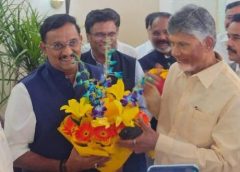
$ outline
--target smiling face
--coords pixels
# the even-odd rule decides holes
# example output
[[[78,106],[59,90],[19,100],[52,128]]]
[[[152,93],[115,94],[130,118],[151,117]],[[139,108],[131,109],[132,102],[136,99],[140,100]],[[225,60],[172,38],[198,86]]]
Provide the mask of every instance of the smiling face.
[[[51,65],[55,68],[63,72],[67,75],[70,75],[76,73],[77,69],[77,64],[75,59],[75,55],[80,56],[81,52],[81,45],[82,39],[81,35],[77,32],[76,26],[70,23],[66,23],[66,24],[59,28],[47,32],[45,42],[42,42],[40,46],[42,50],[46,55]]]
[[[155,19],[152,24],[148,29],[149,40],[150,39],[152,43],[153,47],[164,54],[169,53],[171,49],[171,48],[168,36],[167,30],[168,22],[169,18],[165,17],[159,17]]]
[[[169,36],[172,48],[172,54],[176,59],[180,67],[183,71],[187,73],[194,74],[199,72],[209,66],[209,61],[208,56],[206,56],[207,51],[208,53],[207,47],[204,42],[205,41],[202,42],[194,36],[189,34],[181,33],[177,33]]]
[[[229,59],[238,63],[240,63],[240,23],[238,22],[232,22],[229,26],[227,30],[228,39],[227,43],[227,47],[229,58]]]
[[[106,45],[108,43],[110,47],[108,48],[116,48],[117,44],[118,29],[114,22],[115,21],[108,21],[104,22],[98,22],[94,24],[90,30],[90,33],[87,34],[87,38],[91,46],[91,50],[92,49],[95,56],[97,59],[99,56],[103,56],[105,55]]]

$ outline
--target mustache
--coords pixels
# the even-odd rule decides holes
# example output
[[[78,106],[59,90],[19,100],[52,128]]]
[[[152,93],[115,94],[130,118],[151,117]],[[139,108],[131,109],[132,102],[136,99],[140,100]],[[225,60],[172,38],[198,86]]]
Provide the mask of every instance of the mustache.
[[[227,46],[227,50],[234,53],[237,53],[237,51],[231,47],[229,46]]]
[[[155,42],[158,44],[165,44],[170,45],[170,42],[166,40],[159,40]]]
[[[76,53],[72,53],[71,55],[70,53],[70,57],[72,57],[76,59],[78,58],[78,55]],[[67,58],[69,56],[65,55],[62,55],[61,58]]]

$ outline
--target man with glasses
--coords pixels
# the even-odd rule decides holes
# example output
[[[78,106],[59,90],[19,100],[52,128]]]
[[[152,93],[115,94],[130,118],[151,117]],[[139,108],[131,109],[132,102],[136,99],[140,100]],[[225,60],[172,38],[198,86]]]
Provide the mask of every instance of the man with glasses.
[[[117,40],[120,23],[120,18],[119,14],[115,11],[111,9],[107,8],[108,9],[95,10],[91,11],[87,16],[85,22],[85,28],[88,40],[91,46],[91,50],[81,55],[81,60],[88,63],[101,67],[104,72],[106,66],[105,61],[106,63],[106,51],[109,49],[116,49],[117,44]],[[142,69],[140,65],[135,58],[126,55],[122,53],[117,50],[112,54],[111,60],[118,62],[113,66],[113,72],[122,72],[122,76],[126,91],[127,90],[132,90],[135,85],[143,75]],[[132,154],[124,165],[122,170],[125,172],[146,172],[146,163],[144,154]],[[117,79],[113,77],[112,80],[114,84]]]
[[[45,20],[40,29],[40,33],[42,41],[40,47],[47,57],[46,62],[30,74],[21,80],[13,89],[10,96],[5,116],[5,132],[7,137],[14,161],[14,167],[18,167],[26,171],[32,171],[71,172],[87,170],[88,171],[98,171],[94,168],[96,163],[100,168],[108,159],[101,157],[93,156],[85,157],[81,157],[72,146],[57,130],[58,127],[65,117],[64,111],[60,111],[60,107],[68,102],[68,100],[74,98],[79,99],[84,92],[76,84],[76,76],[80,79],[84,80],[90,77],[100,79],[101,71],[94,66],[87,64],[79,63],[78,58],[81,53],[81,47],[82,37],[80,33],[80,29],[76,22],[75,18],[66,14],[57,14],[49,17]]]
[[[128,147],[139,153],[151,150],[155,150],[155,164],[195,164],[199,166],[201,172],[238,172],[240,168],[240,124],[240,80],[231,69],[214,50],[214,46],[216,41],[216,31],[214,19],[205,8],[195,5],[186,5],[174,14],[169,20],[168,27],[169,39],[171,43],[172,53],[177,62],[172,65],[169,71],[165,84],[162,96],[159,95],[158,91],[151,81],[146,83],[144,90],[144,96],[149,110],[158,117],[157,133],[141,121],[139,121],[140,125],[143,130],[143,134],[133,140],[121,140],[120,145]]]

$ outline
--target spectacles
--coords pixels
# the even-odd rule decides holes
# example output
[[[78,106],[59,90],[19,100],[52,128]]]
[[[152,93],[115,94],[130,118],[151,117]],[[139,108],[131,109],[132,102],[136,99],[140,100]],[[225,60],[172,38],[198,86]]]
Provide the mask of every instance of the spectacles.
[[[151,35],[154,37],[158,37],[162,35],[168,36],[168,34],[167,30],[163,30],[165,31],[155,31],[151,32]]]
[[[98,33],[94,33],[90,34],[92,35],[97,39],[105,39],[106,37],[111,39],[116,38],[117,34],[117,32],[108,32],[110,33],[96,32]]]
[[[58,42],[54,42],[52,45],[46,44],[48,48],[50,48],[57,51],[63,50],[66,46],[68,46],[72,48],[77,48],[75,47],[79,46],[80,42],[78,39],[72,39],[70,40],[65,43]]]

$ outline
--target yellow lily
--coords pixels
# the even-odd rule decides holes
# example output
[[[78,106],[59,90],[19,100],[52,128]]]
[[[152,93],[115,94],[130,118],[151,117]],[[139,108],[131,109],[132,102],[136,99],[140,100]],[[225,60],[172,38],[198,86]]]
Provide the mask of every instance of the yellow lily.
[[[116,126],[119,126],[121,123],[122,121],[126,127],[127,126],[134,127],[134,122],[133,120],[139,112],[139,107],[126,106],[123,111],[122,114],[121,113],[118,117],[117,115],[116,122]]]
[[[124,94],[124,91],[125,87],[124,89],[124,84],[122,79],[118,79],[116,84],[112,85],[111,87],[107,88],[106,92],[111,94],[115,95],[116,99],[118,100],[122,99],[122,98]]]
[[[92,126],[94,127],[105,126],[105,128],[109,128],[110,127],[110,123],[109,123],[107,118],[105,117],[99,118],[97,117],[96,119],[91,121]]]
[[[105,99],[104,100],[104,104],[106,108],[106,111],[104,112],[104,116],[108,118],[108,120],[111,124],[115,122],[117,116],[118,116],[122,113],[123,109],[121,102],[117,100],[112,100],[111,102],[111,99],[107,98]]]
[[[86,98],[84,97],[82,97],[79,103],[76,99],[72,99],[68,101],[68,104],[70,105],[64,105],[59,109],[61,110],[65,110],[66,113],[72,113],[74,117],[77,117],[75,118],[79,119],[85,115],[86,113],[92,109],[92,106],[88,103]]]

